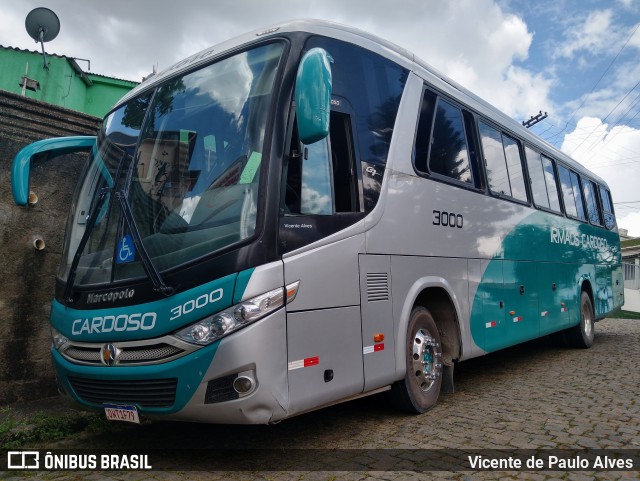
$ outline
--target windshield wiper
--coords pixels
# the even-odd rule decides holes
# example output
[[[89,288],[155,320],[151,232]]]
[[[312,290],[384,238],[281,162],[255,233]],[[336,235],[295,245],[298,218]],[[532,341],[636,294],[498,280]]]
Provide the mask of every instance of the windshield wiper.
[[[98,200],[86,223],[86,227],[75,254],[70,268],[65,289],[63,295],[63,299],[68,302],[73,302],[72,291],[80,258],[96,223],[98,216],[102,209],[104,201],[109,193],[111,193],[112,188],[103,188],[100,192]]]
[[[102,211],[105,200],[109,194],[109,207],[114,195],[118,200],[126,222],[132,234],[133,240],[136,247],[140,253],[144,270],[151,281],[156,291],[160,292],[166,296],[170,296],[174,292],[174,288],[165,284],[162,278],[152,262],[143,244],[136,224],[132,216],[130,207],[123,190],[116,191],[117,183],[120,178],[125,160],[131,155],[125,151],[119,162],[112,186],[101,189],[97,202],[87,221],[85,229],[73,259],[69,272],[67,282],[63,295],[63,299],[67,302],[73,302],[72,292],[80,259],[97,221],[100,212]]]
[[[132,235],[132,239],[136,248],[140,255],[143,267],[149,278],[153,284],[155,290],[166,296],[172,295],[174,291],[173,287],[167,285],[163,280],[159,272],[153,263],[143,243],[136,223],[133,216],[126,194],[124,190],[114,193],[119,202],[126,223]]]
[[[108,194],[112,194],[109,199],[109,205],[115,191],[117,182],[121,174],[123,166],[125,160],[130,154],[125,150],[118,163],[115,177],[111,186],[101,189],[98,199],[87,221],[83,235],[80,241],[69,270],[67,281],[63,295],[63,299],[67,302],[73,302],[72,292],[79,262],[91,234],[95,226],[99,214],[102,210],[104,202]],[[100,155],[98,151],[95,155]]]

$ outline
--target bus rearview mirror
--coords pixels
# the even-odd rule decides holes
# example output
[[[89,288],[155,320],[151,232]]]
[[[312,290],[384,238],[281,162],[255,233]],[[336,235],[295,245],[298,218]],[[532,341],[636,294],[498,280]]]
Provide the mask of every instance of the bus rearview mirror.
[[[41,140],[28,145],[21,149],[14,158],[11,170],[11,181],[13,197],[16,204],[23,206],[27,205],[29,198],[30,171],[31,159],[35,156],[46,155],[47,159],[53,158],[62,155],[71,153],[91,150],[96,144],[96,136],[71,136]]]
[[[311,144],[326,137],[329,133],[330,106],[332,87],[332,79],[331,64],[333,60],[325,50],[320,48],[313,48],[304,54],[298,68],[296,79],[295,95],[298,131],[301,142],[306,145]]]

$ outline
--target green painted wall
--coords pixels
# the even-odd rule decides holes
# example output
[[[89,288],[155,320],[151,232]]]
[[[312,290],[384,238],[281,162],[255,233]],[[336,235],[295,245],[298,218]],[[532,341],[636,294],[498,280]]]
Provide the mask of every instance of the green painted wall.
[[[4,47],[0,46],[0,89],[21,95],[20,79],[24,75],[28,63],[28,77],[38,81],[40,85],[40,91],[26,91],[26,97],[42,101],[102,118],[121,97],[138,84],[135,82],[122,80],[86,72],[84,80],[74,68],[70,60],[65,57],[56,55],[47,55],[49,70],[45,69],[41,53]]]

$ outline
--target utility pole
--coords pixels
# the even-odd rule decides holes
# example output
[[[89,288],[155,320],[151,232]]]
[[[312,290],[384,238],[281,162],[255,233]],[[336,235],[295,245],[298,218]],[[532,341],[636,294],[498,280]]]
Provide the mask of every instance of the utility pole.
[[[526,121],[522,121],[522,125],[526,128],[529,128],[540,122],[548,117],[547,112],[542,113],[542,111],[541,111],[536,115],[531,117],[530,119]]]

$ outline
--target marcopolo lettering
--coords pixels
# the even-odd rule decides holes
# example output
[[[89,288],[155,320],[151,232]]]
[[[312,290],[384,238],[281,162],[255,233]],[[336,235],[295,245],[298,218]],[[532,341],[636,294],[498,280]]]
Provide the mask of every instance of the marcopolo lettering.
[[[131,299],[135,294],[135,289],[124,289],[119,291],[113,291],[102,293],[89,293],[87,296],[87,304],[92,304],[104,302],[115,302],[121,300]]]
[[[110,315],[74,320],[72,326],[72,332],[74,335],[107,333],[112,332],[130,332],[140,330],[150,330],[154,328],[157,316],[155,312],[149,312],[147,313],[123,314],[116,316]]]

